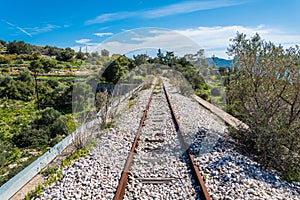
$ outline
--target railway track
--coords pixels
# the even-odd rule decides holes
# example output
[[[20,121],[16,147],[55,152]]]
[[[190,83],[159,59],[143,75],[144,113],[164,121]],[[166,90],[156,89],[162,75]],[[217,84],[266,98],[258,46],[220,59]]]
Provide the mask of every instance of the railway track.
[[[200,107],[197,102],[178,93],[176,88],[164,78],[164,83],[148,89],[140,90],[132,100],[123,102],[120,108],[123,112],[117,118],[116,127],[99,131],[96,135],[97,143],[88,155],[72,162],[73,164],[62,169],[63,179],[48,186],[44,186],[41,196],[35,199],[153,199],[282,199],[299,199],[299,185],[287,183],[276,175],[262,168],[255,162],[236,151],[236,147],[226,133],[226,127],[215,115],[215,109],[208,108],[212,113]],[[204,177],[209,195],[205,190],[205,186],[200,175],[199,168]],[[223,114],[218,117],[228,116]]]
[[[184,138],[184,134],[174,110],[167,91],[161,79],[153,88],[139,125],[139,127],[131,147],[129,155],[127,159],[114,197],[115,200],[124,199],[211,199],[208,193],[200,173],[199,169],[194,160],[194,157],[190,153],[189,147]]]

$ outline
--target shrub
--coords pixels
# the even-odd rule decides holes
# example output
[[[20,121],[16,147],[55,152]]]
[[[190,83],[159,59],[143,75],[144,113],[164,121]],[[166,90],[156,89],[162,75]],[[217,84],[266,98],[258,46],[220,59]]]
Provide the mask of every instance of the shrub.
[[[285,174],[288,180],[300,180],[300,160],[299,156],[300,152],[300,97],[299,93],[300,83],[300,62],[300,51],[299,47],[291,48],[284,50],[282,46],[276,46],[272,43],[263,41],[257,33],[252,39],[247,39],[245,34],[238,34],[236,38],[233,40],[234,44],[229,49],[230,56],[235,56],[234,71],[230,76],[229,91],[228,95],[232,106],[227,107],[241,118],[250,128],[246,130],[241,130],[234,134],[242,142],[247,146],[250,151],[258,156],[260,162],[268,166],[272,166],[278,169]]]
[[[221,94],[220,89],[216,87],[215,87],[211,89],[211,95],[214,96],[220,96]]]
[[[27,126],[22,128],[19,133],[13,136],[12,141],[16,146],[21,148],[30,147],[44,147],[49,145],[53,145],[53,141],[57,141],[56,138],[68,133],[68,127],[67,120],[57,111],[52,108],[47,108],[42,110],[40,119],[36,119]]]

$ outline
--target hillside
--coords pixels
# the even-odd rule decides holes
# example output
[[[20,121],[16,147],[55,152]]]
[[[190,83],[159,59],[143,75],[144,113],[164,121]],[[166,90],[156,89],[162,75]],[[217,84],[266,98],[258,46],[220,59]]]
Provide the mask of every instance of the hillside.
[[[214,63],[218,68],[223,67],[228,68],[226,67],[230,68],[233,66],[231,66],[231,62],[234,60],[229,60],[221,58],[215,57],[214,58],[210,57],[211,58],[206,58],[207,63],[208,61],[209,66],[213,66]]]
[[[100,54],[96,52],[88,53],[76,52],[70,48],[61,48],[49,46],[36,46],[20,41],[5,42],[1,40],[0,65],[0,102],[1,106],[0,121],[1,126],[0,133],[0,162],[0,186],[39,156],[64,138],[75,129],[75,122],[79,125],[88,121],[91,117],[86,117],[90,111],[97,111],[103,106],[108,94],[98,85],[103,83],[114,85],[120,80],[127,84],[128,88],[142,82],[148,72],[159,73],[154,64],[149,68],[148,63],[153,63],[166,65],[173,69],[176,63],[177,71],[182,73],[191,84],[196,93],[204,98],[208,98],[209,90],[201,87],[207,88],[203,79],[199,74],[199,69],[183,59],[174,56],[173,52],[161,53],[159,58],[149,58],[143,55],[137,55],[132,58],[119,55],[109,55],[108,50],[102,50]],[[76,87],[78,93],[76,97],[82,101],[72,107],[75,100],[73,94]],[[89,96],[88,100],[82,100]],[[94,104],[87,102],[95,102]]]

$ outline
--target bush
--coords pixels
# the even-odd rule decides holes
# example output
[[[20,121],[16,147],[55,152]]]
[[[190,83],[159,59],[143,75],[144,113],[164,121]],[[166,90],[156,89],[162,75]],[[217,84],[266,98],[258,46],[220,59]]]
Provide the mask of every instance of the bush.
[[[0,56],[0,64],[9,64],[11,60],[11,58],[7,56],[1,55]]]
[[[288,180],[300,180],[300,160],[299,156],[300,152],[300,97],[299,93],[300,83],[300,62],[300,51],[299,47],[291,48],[284,50],[282,46],[275,46],[273,43],[264,41],[257,35],[248,40],[244,34],[238,34],[229,50],[230,55],[235,57],[234,70],[230,76],[228,95],[231,104],[228,108],[241,118],[250,128],[246,130],[241,130],[234,134],[253,153],[259,158],[259,161],[265,165],[275,167],[284,174]]]
[[[9,53],[10,54],[27,54],[31,53],[31,48],[30,50],[31,45],[28,44],[23,41],[16,41],[14,40],[13,42],[9,42],[7,46],[7,50]]]
[[[215,87],[211,89],[211,95],[214,96],[220,96],[221,94],[220,89],[216,87]]]
[[[8,68],[2,68],[1,72],[4,73],[9,73],[10,71],[10,69]]]
[[[23,72],[18,75],[17,79],[19,80],[15,81],[11,77],[7,76],[3,79],[0,80],[0,86],[4,87],[1,92],[0,97],[6,97],[10,99],[21,100],[28,101],[32,99],[35,93],[34,84],[32,79],[30,75],[28,75],[28,72]]]
[[[52,141],[57,141],[57,137],[68,133],[68,126],[67,121],[64,116],[63,116],[57,111],[52,108],[45,108],[41,113],[41,118],[34,121],[27,126],[21,129],[19,133],[13,136],[12,141],[16,146],[21,148],[30,147],[38,147],[42,146],[42,147],[54,145]]]
[[[49,138],[47,131],[48,130],[42,129],[35,129],[31,127],[25,127],[17,134],[13,136],[12,141],[14,144],[20,148],[31,147],[35,147],[44,146],[48,144]]]

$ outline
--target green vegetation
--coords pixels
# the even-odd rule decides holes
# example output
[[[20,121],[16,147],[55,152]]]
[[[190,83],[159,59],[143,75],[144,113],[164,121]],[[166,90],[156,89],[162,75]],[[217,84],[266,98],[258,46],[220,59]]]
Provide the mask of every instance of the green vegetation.
[[[272,166],[282,171],[287,180],[300,180],[299,142],[300,106],[299,63],[300,55],[298,47],[285,50],[280,46],[265,42],[257,35],[248,40],[243,34],[238,34],[228,50],[230,55],[235,58],[232,69],[228,68],[218,68],[214,65],[209,67],[204,55],[204,50],[200,50],[194,54],[188,54],[182,57],[175,56],[174,52],[163,52],[159,49],[156,57],[149,57],[143,54],[128,58],[123,55],[114,55],[110,56],[108,50],[102,50],[101,55],[97,52],[90,53],[76,52],[70,48],[47,47],[35,46],[19,41],[6,42],[1,40],[0,53],[0,185],[26,166],[41,154],[64,138],[70,132],[75,130],[75,123],[82,124],[93,118],[96,111],[102,110],[101,121],[101,128],[109,128],[114,126],[113,116],[108,116],[107,111],[112,99],[111,88],[121,82],[129,88],[145,82],[142,89],[148,89],[152,87],[149,75],[164,75],[172,79],[182,94],[189,95],[195,92],[200,97],[215,104],[241,119],[251,128],[247,130],[231,131],[233,135],[258,157],[260,162],[268,166]],[[49,183],[61,178],[59,171],[49,172]],[[86,152],[81,149],[75,156],[62,162],[63,167]],[[128,108],[133,105],[135,96],[129,99]],[[102,88],[97,86],[101,84],[107,84]],[[155,85],[157,89],[161,86]],[[75,91],[76,95],[72,98]]]
[[[49,146],[53,146],[61,140],[63,136],[68,133],[68,127],[67,122],[64,116],[62,116],[59,112],[52,108],[46,108],[40,112],[40,116],[36,119],[31,122],[26,126],[23,127],[20,132],[16,134],[12,137],[12,141],[14,145],[20,148],[30,147],[31,148],[39,148]]]
[[[43,187],[41,183],[38,183],[38,184],[33,191],[29,192],[24,198],[24,200],[29,200],[35,198],[40,197],[43,191]]]
[[[117,59],[112,62],[106,67],[104,72],[103,72],[102,76],[105,80],[106,81],[113,84],[116,84],[121,77],[125,75],[126,71],[128,71],[130,68],[131,64],[129,60],[129,59],[124,56],[119,56]]]
[[[73,82],[75,78],[73,71],[81,70],[81,65],[94,65],[87,60],[87,54],[76,52],[69,48],[64,49],[47,46],[43,47],[30,45],[22,41],[15,41],[7,43],[1,40],[0,63],[0,104],[0,186],[32,162],[43,153],[56,144],[70,132],[75,130],[72,113],[72,98]],[[86,75],[80,75],[77,80],[83,80]],[[83,67],[88,69],[91,73],[91,67]]]
[[[134,105],[134,101],[129,99],[128,103],[127,104],[127,108],[129,109]]]
[[[166,54],[164,54],[159,50],[158,49],[157,58],[151,59],[149,59],[149,62],[153,63],[157,63],[168,66],[172,69],[177,71],[178,72],[182,73],[183,76],[188,82],[197,95],[207,100],[208,100],[208,96],[206,94],[205,88],[207,88],[207,84],[205,82],[201,72],[203,68],[207,68],[208,66],[205,60],[204,53],[204,52],[200,50],[201,51],[197,52],[196,56],[192,55],[190,56],[186,55],[183,57],[179,57],[175,56],[173,52],[168,52],[167,50]],[[191,58],[197,57],[196,61],[190,58],[193,57]],[[184,92],[185,88],[181,86]]]
[[[24,149],[19,148],[13,145],[11,139],[15,133],[20,132],[21,128],[31,121],[32,115],[35,115],[34,101],[26,102],[18,100],[13,100],[4,98],[0,100],[0,148],[0,185],[1,185],[16,174],[33,161],[35,160],[40,153],[36,150],[28,149],[28,151]]]
[[[260,38],[257,34],[248,39],[245,34],[238,34],[229,49],[229,54],[235,57],[234,68],[230,74],[227,88],[228,100],[228,105],[232,113],[244,121],[250,128],[246,130],[241,130],[233,133],[248,149],[248,151],[254,153],[257,157],[259,162],[267,166],[271,166],[277,168],[287,179],[291,181],[295,180],[300,181],[300,85],[300,50],[298,46],[284,50],[282,46],[277,46],[270,42],[266,42]]]
[[[61,162],[60,167],[63,168],[70,165],[71,164],[73,160],[78,160],[79,158],[87,155],[89,150],[88,148],[81,148],[83,149],[79,149],[77,150],[64,160]]]
[[[63,176],[62,171],[64,167],[71,165],[72,161],[77,160],[81,157],[85,156],[88,154],[89,148],[90,150],[93,146],[94,145],[92,141],[91,143],[89,143],[90,146],[80,149],[78,149],[73,153],[61,162],[60,166],[59,168],[55,167],[47,168],[41,171],[41,175],[42,173],[46,178],[47,179],[44,184],[46,186],[55,183],[63,178]],[[29,192],[25,197],[24,200],[40,197],[44,189],[42,184],[40,183],[38,183],[38,184],[33,191]]]

